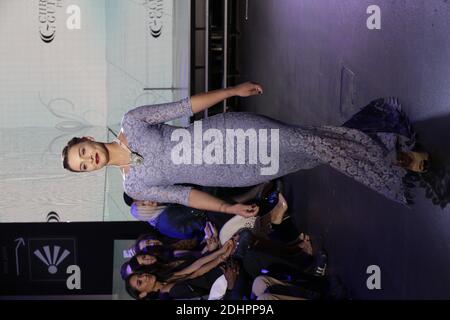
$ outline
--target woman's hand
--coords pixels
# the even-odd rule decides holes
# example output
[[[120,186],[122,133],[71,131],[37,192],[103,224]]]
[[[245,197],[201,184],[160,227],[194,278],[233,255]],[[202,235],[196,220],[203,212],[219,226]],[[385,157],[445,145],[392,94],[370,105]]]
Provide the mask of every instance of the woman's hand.
[[[224,243],[220,250],[221,251],[221,255],[220,258],[222,262],[227,260],[229,258],[236,248],[236,242],[233,240],[235,239],[230,239]]]
[[[256,216],[259,210],[259,208],[256,204],[248,205],[241,204],[237,203],[239,204],[230,205],[226,206],[225,211],[226,213],[239,215],[247,218]]]
[[[212,252],[219,248],[220,244],[219,240],[217,237],[213,237],[211,238],[207,238],[206,241],[206,245],[202,251],[202,254],[208,252]]]
[[[246,82],[241,84],[240,84],[232,88],[234,92],[234,95],[242,97],[246,97],[254,95],[262,94],[263,90],[262,86],[256,83],[252,82]]]
[[[221,249],[223,250],[223,252],[228,254],[229,253],[233,250],[236,245],[236,243],[234,239],[228,239],[223,245]]]

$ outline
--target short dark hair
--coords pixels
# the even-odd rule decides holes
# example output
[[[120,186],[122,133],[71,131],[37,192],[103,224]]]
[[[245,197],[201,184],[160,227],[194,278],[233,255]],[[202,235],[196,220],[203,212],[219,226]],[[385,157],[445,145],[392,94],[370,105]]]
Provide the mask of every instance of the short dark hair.
[[[78,172],[80,171],[73,170],[68,164],[68,153],[70,149],[70,148],[79,143],[89,140],[88,138],[84,137],[74,137],[69,141],[62,151],[62,154],[63,168],[72,172]]]

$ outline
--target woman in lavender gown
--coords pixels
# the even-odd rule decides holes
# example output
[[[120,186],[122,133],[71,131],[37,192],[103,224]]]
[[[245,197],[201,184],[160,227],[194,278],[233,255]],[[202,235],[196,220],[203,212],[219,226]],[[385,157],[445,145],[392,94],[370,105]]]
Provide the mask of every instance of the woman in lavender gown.
[[[120,167],[124,180],[123,184],[125,192],[135,199],[171,203],[177,203],[199,209],[249,216],[255,216],[259,208],[254,205],[230,204],[185,184],[225,187],[240,187],[256,185],[303,169],[309,169],[321,164],[326,164],[388,198],[401,203],[408,203],[409,197],[403,179],[407,171],[404,167],[413,168],[417,162],[410,151],[414,144],[414,136],[408,121],[396,99],[380,99],[365,107],[342,127],[330,126],[302,126],[290,125],[255,113],[231,112],[217,115],[198,121],[186,128],[179,128],[163,123],[170,120],[200,112],[225,99],[235,96],[245,97],[263,93],[262,86],[248,82],[238,86],[196,95],[177,102],[138,107],[127,112],[122,119],[122,128],[117,140],[109,143],[96,142],[91,137],[73,138],[63,150],[62,155],[64,168],[76,172],[87,172],[97,170],[109,165]],[[426,159],[419,159],[418,170],[422,170]]]

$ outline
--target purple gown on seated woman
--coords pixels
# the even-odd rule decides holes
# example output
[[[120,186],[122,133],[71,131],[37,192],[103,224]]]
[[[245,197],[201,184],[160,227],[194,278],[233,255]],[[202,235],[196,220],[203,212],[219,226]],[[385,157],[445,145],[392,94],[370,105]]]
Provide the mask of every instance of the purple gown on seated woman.
[[[346,123],[344,127],[328,126],[298,126],[286,124],[262,115],[240,112],[219,114],[202,120],[202,133],[209,129],[215,129],[223,135],[223,142],[227,139],[227,129],[256,130],[267,129],[267,149],[262,151],[272,150],[270,129],[278,129],[279,140],[279,159],[278,170],[275,174],[263,175],[261,169],[268,167],[259,160],[255,163],[249,160],[248,143],[244,161],[238,164],[237,154],[243,154],[244,150],[234,150],[233,164],[219,163],[179,164],[173,163],[171,154],[181,140],[172,141],[172,133],[179,128],[163,123],[170,120],[192,115],[190,98],[173,103],[138,107],[126,113],[122,121],[122,128],[130,149],[143,157],[143,164],[131,166],[124,180],[124,188],[127,194],[136,199],[187,205],[191,187],[178,184],[192,184],[204,186],[229,187],[241,187],[254,185],[304,169],[309,169],[321,164],[326,164],[392,200],[402,203],[408,203],[406,188],[402,180],[407,171],[392,164],[394,151],[404,142],[403,147],[410,148],[414,143],[412,130],[396,99],[380,99],[371,103]],[[194,141],[194,123],[186,128]],[[202,144],[203,151],[212,143],[205,138]],[[227,150],[224,142],[222,151],[224,161]],[[195,153],[193,142],[190,155]]]

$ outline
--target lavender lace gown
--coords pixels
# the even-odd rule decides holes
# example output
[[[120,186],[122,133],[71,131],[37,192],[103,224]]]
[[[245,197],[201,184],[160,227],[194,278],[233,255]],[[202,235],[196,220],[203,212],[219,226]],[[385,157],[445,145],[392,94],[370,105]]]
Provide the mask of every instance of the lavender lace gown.
[[[225,141],[226,129],[272,129],[279,129],[279,171],[273,175],[261,175],[260,169],[268,165],[250,164],[247,158],[245,164],[236,164],[236,151],[234,164],[174,164],[171,159],[172,148],[180,142],[171,140],[172,132],[178,128],[162,123],[179,117],[192,115],[190,98],[178,102],[138,107],[126,113],[122,121],[122,129],[131,149],[144,157],[143,165],[131,166],[124,182],[124,189],[131,197],[141,200],[149,200],[187,205],[191,187],[175,184],[193,184],[205,186],[230,187],[238,187],[255,185],[303,169],[309,169],[321,164],[326,164],[396,202],[406,203],[408,199],[404,184],[402,179],[406,173],[403,169],[392,165],[392,151],[398,147],[398,133],[411,138],[411,131],[405,134],[402,130],[409,125],[406,118],[400,129],[394,130],[389,119],[396,116],[402,112],[396,100],[378,100],[378,105],[372,103],[356,115],[364,121],[349,121],[347,127],[324,126],[310,127],[303,127],[288,125],[264,116],[250,113],[228,113],[216,115],[203,120],[202,125],[203,132],[211,127],[217,129],[222,133]],[[379,115],[372,116],[374,108],[379,110],[383,116],[390,115],[378,134],[374,124],[380,119]],[[187,130],[194,136],[194,128],[192,124]],[[203,142],[204,149],[210,142]],[[369,129],[364,134],[365,126]]]

